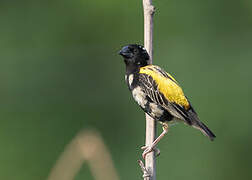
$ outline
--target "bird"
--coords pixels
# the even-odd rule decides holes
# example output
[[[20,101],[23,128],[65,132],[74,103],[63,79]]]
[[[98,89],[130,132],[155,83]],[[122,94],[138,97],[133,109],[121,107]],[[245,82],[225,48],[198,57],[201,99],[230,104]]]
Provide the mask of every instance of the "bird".
[[[212,131],[202,122],[200,120],[196,112],[187,98],[184,93],[178,82],[172,76],[157,65],[153,65],[149,63],[150,57],[146,49],[142,45],[134,44],[130,44],[123,47],[119,52],[119,53],[123,58],[126,68],[125,80],[128,87],[134,99],[143,111],[154,119],[161,123],[163,131],[154,141],[150,146],[143,147],[144,151],[141,155],[144,159],[149,152],[153,151],[160,140],[167,134],[170,123],[177,122],[182,122],[199,130],[208,137],[212,140],[216,137]]]

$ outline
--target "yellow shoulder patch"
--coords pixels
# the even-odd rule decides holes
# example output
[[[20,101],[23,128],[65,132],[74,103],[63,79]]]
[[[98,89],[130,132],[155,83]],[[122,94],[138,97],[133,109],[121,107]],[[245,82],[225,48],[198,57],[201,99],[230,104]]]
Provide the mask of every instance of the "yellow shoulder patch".
[[[139,73],[146,74],[152,77],[156,83],[158,87],[158,89],[165,97],[168,101],[173,102],[184,107],[186,109],[188,109],[190,107],[189,103],[184,94],[181,88],[177,83],[177,81],[169,74],[161,69],[160,67],[152,65],[148,65],[144,67],[141,67]]]

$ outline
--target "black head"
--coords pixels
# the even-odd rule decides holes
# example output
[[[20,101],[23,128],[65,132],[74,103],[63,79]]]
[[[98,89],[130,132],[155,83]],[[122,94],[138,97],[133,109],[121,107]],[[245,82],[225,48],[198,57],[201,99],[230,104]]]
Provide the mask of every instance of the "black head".
[[[146,50],[143,46],[135,44],[129,44],[131,45],[124,46],[119,52],[120,55],[123,56],[124,60],[127,66],[128,65],[132,65],[138,67],[140,67],[148,65],[148,61],[150,58]]]

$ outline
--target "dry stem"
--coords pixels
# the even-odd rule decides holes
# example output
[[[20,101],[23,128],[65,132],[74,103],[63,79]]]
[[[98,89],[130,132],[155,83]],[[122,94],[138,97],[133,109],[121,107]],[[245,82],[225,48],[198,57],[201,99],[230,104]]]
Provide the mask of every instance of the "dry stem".
[[[153,21],[154,7],[152,4],[152,0],[143,0],[144,18],[144,46],[148,52],[150,56],[150,62],[152,65],[153,50],[152,46],[153,38]],[[156,180],[156,170],[155,155],[154,150],[146,155],[145,162],[145,169],[148,171],[149,175],[144,177],[144,180]],[[146,140],[145,144],[146,146],[150,146],[155,139],[156,133],[156,123],[151,117],[146,114]]]

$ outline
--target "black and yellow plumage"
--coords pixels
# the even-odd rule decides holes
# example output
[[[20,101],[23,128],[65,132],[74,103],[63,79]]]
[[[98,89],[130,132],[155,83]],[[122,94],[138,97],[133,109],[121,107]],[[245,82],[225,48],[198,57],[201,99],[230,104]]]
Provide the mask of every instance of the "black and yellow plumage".
[[[153,118],[164,123],[169,122],[174,120],[178,120],[183,122],[198,129],[212,140],[216,137],[207,126],[202,123],[199,119],[197,114],[194,110],[189,101],[183,92],[177,81],[169,74],[157,66],[148,64],[149,56],[147,52],[143,46],[134,44],[123,47],[119,54],[123,56],[126,67],[126,74],[125,76],[126,82],[135,100],[143,110]]]

